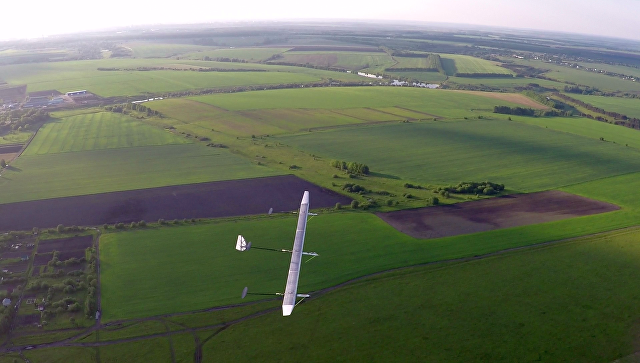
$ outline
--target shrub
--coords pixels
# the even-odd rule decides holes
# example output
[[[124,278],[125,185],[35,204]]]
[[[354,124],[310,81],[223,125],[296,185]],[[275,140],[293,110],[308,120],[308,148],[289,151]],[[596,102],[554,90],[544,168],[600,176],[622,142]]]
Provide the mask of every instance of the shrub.
[[[59,233],[63,233],[65,230],[65,228],[63,224],[59,224],[56,228],[57,232]]]
[[[388,201],[387,199],[387,204],[388,206],[392,206],[394,205],[394,201],[390,199]]]
[[[357,209],[359,206],[359,202],[356,200],[352,200],[351,204],[350,204],[352,209]]]
[[[161,218],[162,219],[158,219],[158,224],[162,225],[165,224],[165,220]]]
[[[141,220],[138,224],[139,226],[144,227],[147,225],[147,224],[145,220]]]
[[[341,202],[340,204],[339,202],[335,204],[335,208],[336,210],[340,210],[342,207]]]

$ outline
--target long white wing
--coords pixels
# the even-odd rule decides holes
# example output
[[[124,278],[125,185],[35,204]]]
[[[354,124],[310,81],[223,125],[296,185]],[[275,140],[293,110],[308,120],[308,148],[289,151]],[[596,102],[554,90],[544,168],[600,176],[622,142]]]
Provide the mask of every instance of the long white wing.
[[[282,307],[283,316],[290,316],[296,304],[298,282],[301,264],[302,256],[309,204],[309,192],[305,190],[300,208],[292,254]]]

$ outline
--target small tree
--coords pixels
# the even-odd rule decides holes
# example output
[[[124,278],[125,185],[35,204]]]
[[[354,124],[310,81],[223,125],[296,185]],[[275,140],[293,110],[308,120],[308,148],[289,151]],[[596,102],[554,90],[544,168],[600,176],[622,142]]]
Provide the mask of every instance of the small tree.
[[[5,159],[0,159],[0,166],[1,168],[5,168],[7,165]]]
[[[351,208],[353,209],[357,209],[359,206],[359,202],[357,200],[353,200],[351,203]]]
[[[341,202],[340,204],[339,202],[335,204],[335,208],[336,210],[340,210],[342,207]]]
[[[63,224],[59,224],[56,228],[57,232],[59,233],[63,233],[65,230],[65,228]]]

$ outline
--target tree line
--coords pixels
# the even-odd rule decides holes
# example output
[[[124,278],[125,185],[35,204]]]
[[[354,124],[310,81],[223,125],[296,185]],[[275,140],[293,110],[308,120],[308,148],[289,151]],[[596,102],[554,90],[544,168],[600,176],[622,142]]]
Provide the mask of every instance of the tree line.
[[[41,109],[35,109],[22,110],[13,110],[8,112],[0,113],[0,132],[5,132],[11,130],[15,130],[19,131],[26,130],[30,130],[34,124],[42,123],[50,119],[50,113]]]
[[[626,115],[617,112],[607,111],[601,108],[592,105],[582,101],[568,96],[560,93],[556,93],[555,95],[563,100],[573,103],[579,106],[583,107],[588,110],[602,115],[611,117],[615,119],[614,124],[623,126],[635,129],[640,129],[640,119],[636,118],[629,117]],[[594,119],[599,121],[608,122],[609,120],[602,116],[595,116],[588,114],[582,113],[581,117],[582,116],[587,118]]]
[[[341,170],[346,171],[352,174],[364,175],[368,175],[370,171],[368,166],[364,164],[356,162],[348,162],[337,160],[332,160],[329,164],[333,167]]]

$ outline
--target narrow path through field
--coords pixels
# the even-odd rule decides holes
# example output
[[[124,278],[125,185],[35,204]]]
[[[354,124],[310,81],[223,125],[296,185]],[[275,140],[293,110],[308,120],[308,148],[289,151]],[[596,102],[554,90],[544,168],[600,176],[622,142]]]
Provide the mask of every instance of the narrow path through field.
[[[214,307],[202,310],[135,319],[122,320],[105,324],[97,324],[72,337],[56,342],[32,345],[31,349],[62,347],[98,347],[162,337],[170,338],[173,334],[192,333],[195,341],[194,362],[202,362],[202,345],[231,326],[268,314],[280,311],[280,307],[269,308],[231,321],[194,328],[189,327],[183,324],[175,323],[185,328],[171,331],[168,327],[166,332],[107,341],[83,342],[75,341],[94,332],[99,333],[100,329],[117,324],[132,322],[141,322],[155,320],[165,317],[176,316],[212,311],[229,309],[235,307],[245,306],[260,303],[268,300],[218,307]],[[559,240],[545,242],[502,250],[482,255],[437,261],[396,268],[369,274],[329,287],[311,293],[312,297],[307,300],[315,299],[342,287],[373,277],[392,272],[427,266],[451,263],[461,263],[484,259],[516,251],[525,250],[562,243],[618,232],[640,229],[640,225]],[[0,349],[0,353],[21,352],[28,346],[6,346]],[[195,332],[215,329],[220,328],[214,333],[201,342]],[[175,362],[175,353],[172,346],[173,361]]]

